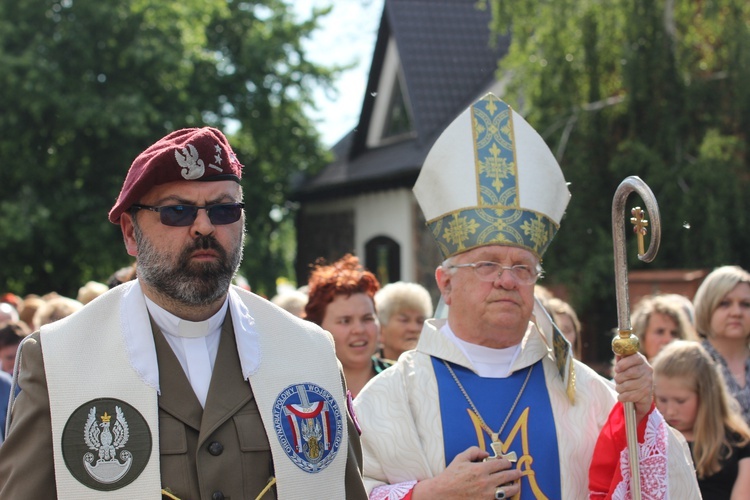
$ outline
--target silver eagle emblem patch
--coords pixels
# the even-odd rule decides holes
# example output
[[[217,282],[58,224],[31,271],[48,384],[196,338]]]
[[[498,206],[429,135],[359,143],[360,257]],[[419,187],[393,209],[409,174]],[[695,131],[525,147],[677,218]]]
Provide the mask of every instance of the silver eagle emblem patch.
[[[181,174],[184,179],[189,180],[199,179],[204,175],[206,166],[204,162],[201,158],[196,148],[193,144],[189,144],[180,150],[175,150],[175,158],[181,169]],[[208,167],[223,172],[221,168],[209,162]],[[217,163],[221,163],[221,157],[217,154],[218,159]],[[217,152],[221,151],[220,146],[216,145]]]
[[[84,440],[89,449],[94,451],[98,457],[90,451],[84,454],[83,459],[85,469],[92,478],[100,483],[109,484],[117,482],[129,471],[133,461],[133,456],[128,450],[122,449],[119,453],[119,461],[116,453],[127,444],[129,437],[129,428],[121,407],[115,406],[116,418],[112,423],[112,416],[105,411],[97,421],[96,406],[90,409],[84,430]]]

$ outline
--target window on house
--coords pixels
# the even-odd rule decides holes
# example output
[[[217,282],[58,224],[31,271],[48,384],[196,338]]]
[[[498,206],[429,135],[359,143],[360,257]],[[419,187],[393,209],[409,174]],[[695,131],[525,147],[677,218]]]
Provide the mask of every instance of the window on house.
[[[385,125],[383,131],[383,137],[384,139],[398,136],[409,133],[413,130],[410,115],[402,89],[400,73],[399,71],[399,78],[396,78],[394,87],[388,109]]]
[[[395,39],[390,39],[388,44],[380,73],[374,105],[368,128],[366,143],[368,147],[378,147],[416,136],[408,89],[406,84]]]

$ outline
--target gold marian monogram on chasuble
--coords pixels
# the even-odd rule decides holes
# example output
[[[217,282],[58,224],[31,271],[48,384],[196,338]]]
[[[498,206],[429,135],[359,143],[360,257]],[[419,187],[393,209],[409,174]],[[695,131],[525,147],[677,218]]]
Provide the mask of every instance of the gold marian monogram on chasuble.
[[[472,421],[480,426],[491,438],[490,446],[495,455],[485,458],[485,461],[500,458],[504,458],[512,462],[517,462],[518,458],[516,452],[504,453],[505,444],[499,438],[513,413],[526,387],[531,375],[533,369],[533,365],[529,367],[526,377],[516,397],[499,430],[495,432],[488,426],[470,397],[453,370],[444,359],[443,362],[462,394],[469,404],[471,409],[469,411]],[[481,436],[478,436],[478,442],[483,443]],[[509,439],[508,442],[513,441]]]
[[[495,432],[488,426],[470,397],[453,370],[447,362],[443,360],[445,366],[469,405],[468,413],[477,430],[477,439],[481,449],[485,450],[482,432],[486,432],[491,439],[490,446],[494,455],[487,457],[483,461],[504,458],[517,465],[522,474],[528,481],[535,499],[540,500],[549,500],[536,481],[535,473],[531,467],[532,460],[528,448],[528,420],[530,408],[526,408],[521,414],[513,427],[508,434],[505,442],[500,441],[500,436],[508,423],[520,400],[530,379],[534,365],[529,367],[524,381],[517,395],[500,428]],[[515,452],[506,453],[509,446],[515,439],[520,431],[523,450],[523,456],[519,459]]]

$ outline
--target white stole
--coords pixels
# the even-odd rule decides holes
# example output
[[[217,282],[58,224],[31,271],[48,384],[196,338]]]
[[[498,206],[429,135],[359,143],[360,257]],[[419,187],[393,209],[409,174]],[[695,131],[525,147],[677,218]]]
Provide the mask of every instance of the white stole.
[[[119,286],[103,295],[72,316],[43,327],[40,333],[50,400],[56,481],[59,497],[81,499],[120,498],[161,499],[161,485],[159,461],[158,408],[159,380],[158,365],[147,307],[139,284],[137,280]],[[250,382],[271,447],[279,498],[345,498],[345,473],[348,449],[347,406],[332,337],[313,323],[297,318],[254,294],[232,286],[228,295],[243,376]],[[151,455],[145,469],[131,484],[110,492],[97,491],[81,484],[67,469],[62,452],[62,434],[69,417],[79,406],[96,398],[118,398],[136,408],[145,419],[152,434]],[[286,387],[312,384],[326,390],[335,401],[333,408],[343,423],[337,453],[324,469],[312,473],[302,470],[287,454],[278,437],[274,419],[275,404]]]
[[[53,442],[54,464],[58,498],[82,500],[107,498],[129,500],[134,499],[161,499],[161,484],[159,460],[158,417],[158,397],[155,388],[147,384],[131,366],[127,356],[119,306],[123,297],[132,287],[121,285],[96,300],[73,315],[43,327],[40,334],[49,395]],[[70,416],[79,406],[98,398],[118,398],[137,408],[146,421],[151,433],[151,453],[145,469],[132,483],[113,491],[99,491],[85,486],[70,473],[63,458],[62,437],[64,428]]]

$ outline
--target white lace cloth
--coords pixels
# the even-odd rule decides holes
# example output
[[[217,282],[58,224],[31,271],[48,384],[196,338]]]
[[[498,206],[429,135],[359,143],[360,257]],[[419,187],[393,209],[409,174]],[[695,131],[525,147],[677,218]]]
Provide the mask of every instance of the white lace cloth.
[[[408,481],[392,485],[384,485],[374,488],[369,497],[370,500],[400,500],[407,496],[417,483],[414,479],[413,481]]]
[[[668,484],[667,463],[668,433],[667,424],[656,409],[649,416],[646,426],[644,441],[639,447],[639,466],[641,478],[641,497],[645,500],[659,499],[668,500]],[[631,494],[630,481],[631,477],[629,455],[626,448],[620,452],[620,469],[623,477],[613,493],[612,500],[631,500]]]

